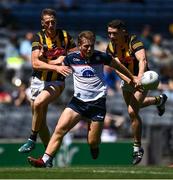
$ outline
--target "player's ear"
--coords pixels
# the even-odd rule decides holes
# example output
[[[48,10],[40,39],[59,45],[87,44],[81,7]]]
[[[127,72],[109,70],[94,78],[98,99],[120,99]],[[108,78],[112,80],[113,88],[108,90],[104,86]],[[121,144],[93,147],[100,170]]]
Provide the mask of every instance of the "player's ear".
[[[122,29],[122,31],[124,34],[128,34],[127,30],[126,29]]]
[[[81,50],[81,45],[82,44],[78,43],[78,49]]]

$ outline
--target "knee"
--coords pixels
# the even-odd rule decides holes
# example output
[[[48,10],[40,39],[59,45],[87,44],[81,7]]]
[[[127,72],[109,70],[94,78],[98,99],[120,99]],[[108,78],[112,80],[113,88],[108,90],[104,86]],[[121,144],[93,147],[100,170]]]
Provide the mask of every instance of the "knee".
[[[133,109],[131,108],[132,107],[128,108],[128,113],[130,117],[132,120],[137,117],[137,112],[133,111],[135,110]]]
[[[39,100],[36,99],[33,104],[33,108],[35,109],[39,109],[43,107],[43,103]]]

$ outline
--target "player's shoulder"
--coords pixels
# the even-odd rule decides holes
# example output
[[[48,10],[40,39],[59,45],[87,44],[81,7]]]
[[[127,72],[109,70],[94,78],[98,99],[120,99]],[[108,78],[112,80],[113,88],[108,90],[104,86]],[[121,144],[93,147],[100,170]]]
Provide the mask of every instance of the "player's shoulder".
[[[99,56],[103,58],[104,56],[106,58],[110,56],[108,53],[102,51],[96,50],[95,49],[94,54],[95,56]]]
[[[42,30],[36,32],[34,35],[34,39],[39,39],[44,37],[45,35],[44,29],[40,29]]]
[[[138,35],[134,34],[130,34],[129,37],[129,38],[131,42],[136,41],[140,41],[140,37],[139,39]]]
[[[112,59],[112,58],[108,53],[101,51],[95,50],[93,56],[94,56],[93,61],[96,63],[102,63],[106,64],[106,62],[110,62]]]
[[[75,57],[81,56],[80,55],[80,51],[79,50],[75,50],[77,51],[69,52],[67,56],[70,58]]]
[[[42,39],[41,31],[38,31],[34,33],[33,36],[33,41],[32,39],[33,42],[38,41],[40,41],[41,37]]]
[[[58,28],[56,29],[57,33],[61,33],[68,36],[69,34],[69,33],[66,29]]]
[[[68,53],[68,54],[65,58],[64,62],[66,62],[68,64],[79,64],[79,63],[81,60],[80,51],[75,51]]]
[[[106,53],[102,51],[96,50],[94,50],[94,55],[99,56],[104,56]]]

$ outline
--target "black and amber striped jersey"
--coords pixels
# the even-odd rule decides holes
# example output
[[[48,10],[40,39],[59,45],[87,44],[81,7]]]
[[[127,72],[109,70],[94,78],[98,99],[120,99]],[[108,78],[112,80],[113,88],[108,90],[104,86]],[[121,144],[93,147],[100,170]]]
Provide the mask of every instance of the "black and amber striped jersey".
[[[55,37],[52,40],[51,38],[46,36],[46,34],[43,30],[35,34],[32,44],[32,51],[33,51],[37,49],[41,50],[44,58],[45,59],[48,61],[56,59],[61,55],[65,55],[67,54],[69,49],[75,48],[76,46],[73,39],[65,30],[58,29],[57,28]],[[44,81],[64,81],[65,79],[66,78],[62,75],[56,72],[47,70],[35,70],[34,68],[32,75]]]
[[[125,36],[125,41],[121,43],[115,44],[111,42],[109,42],[109,43],[106,50],[108,54],[109,54],[115,58],[117,57],[124,66],[129,69],[130,72],[134,74],[132,75],[138,75],[139,68],[138,63],[139,65],[139,61],[136,59],[135,54],[138,51],[142,49],[144,49],[144,47],[143,43],[139,40],[138,39],[136,35]]]

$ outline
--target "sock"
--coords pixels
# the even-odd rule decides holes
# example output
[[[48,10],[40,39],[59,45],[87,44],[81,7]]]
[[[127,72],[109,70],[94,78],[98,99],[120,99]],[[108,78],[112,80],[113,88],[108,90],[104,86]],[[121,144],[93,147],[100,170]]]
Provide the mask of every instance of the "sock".
[[[32,130],[31,133],[30,137],[28,138],[34,141],[36,141],[38,132]]]
[[[133,148],[134,152],[139,151],[139,150],[141,147],[141,142],[134,142]]]
[[[45,163],[48,161],[52,161],[53,157],[45,153],[42,158],[42,159],[44,162]]]
[[[161,101],[161,100],[160,96],[155,96],[155,101],[156,99],[155,104],[158,105],[159,105]]]

